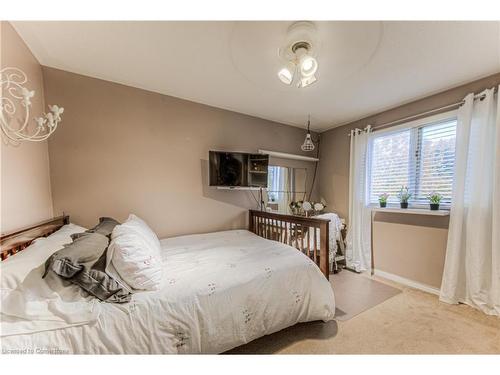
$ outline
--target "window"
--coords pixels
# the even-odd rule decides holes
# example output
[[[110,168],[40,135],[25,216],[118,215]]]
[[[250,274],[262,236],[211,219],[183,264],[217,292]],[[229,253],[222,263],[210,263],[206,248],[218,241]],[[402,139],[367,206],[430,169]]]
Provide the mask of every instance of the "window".
[[[388,202],[394,204],[400,203],[397,195],[402,185],[408,187],[413,196],[408,203],[413,206],[422,206],[428,204],[428,195],[433,192],[437,192],[444,196],[441,204],[445,206],[451,204],[451,199],[455,153],[456,119],[448,119],[437,122],[428,123],[415,127],[378,134],[374,133],[369,145],[368,184],[368,194],[370,203],[374,204],[378,203],[378,196],[384,192],[390,195]]]
[[[291,192],[292,188],[291,183],[291,178],[293,178],[294,172],[294,168],[283,167],[279,166],[268,166],[268,186],[267,190],[268,198],[268,202],[267,207],[274,211],[284,213],[288,213],[288,207],[289,203],[292,199]]]
[[[279,192],[284,190],[280,183],[282,179],[280,179],[280,173],[281,167],[275,166],[268,166],[268,186],[267,190],[271,201],[271,196],[276,196]]]

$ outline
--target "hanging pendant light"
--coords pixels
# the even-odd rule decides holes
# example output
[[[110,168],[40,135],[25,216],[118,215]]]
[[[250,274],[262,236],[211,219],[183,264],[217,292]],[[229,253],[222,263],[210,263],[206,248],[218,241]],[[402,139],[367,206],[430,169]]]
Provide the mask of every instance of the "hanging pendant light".
[[[309,152],[314,150],[315,148],[314,143],[311,136],[310,131],[310,116],[308,117],[307,132],[306,137],[301,147],[302,151]]]

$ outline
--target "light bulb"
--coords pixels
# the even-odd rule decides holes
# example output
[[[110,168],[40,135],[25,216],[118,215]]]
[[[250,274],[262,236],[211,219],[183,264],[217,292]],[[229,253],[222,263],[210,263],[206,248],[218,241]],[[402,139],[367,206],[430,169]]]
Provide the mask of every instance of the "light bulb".
[[[303,71],[307,71],[306,72],[311,70],[314,64],[312,59],[310,58],[303,60],[302,67]]]
[[[308,77],[313,76],[316,72],[318,68],[318,64],[315,58],[307,54],[305,54],[301,56],[300,61],[300,71],[303,77]]]
[[[306,87],[312,84],[317,81],[316,76],[314,75],[307,77],[302,77],[299,82],[298,87],[301,88]]]
[[[283,68],[278,72],[278,76],[280,80],[284,83],[288,85],[290,85],[292,81],[292,74],[287,68]]]
[[[296,67],[294,63],[289,63],[279,71],[278,74],[279,79],[285,84],[289,85],[292,83],[294,76]]]

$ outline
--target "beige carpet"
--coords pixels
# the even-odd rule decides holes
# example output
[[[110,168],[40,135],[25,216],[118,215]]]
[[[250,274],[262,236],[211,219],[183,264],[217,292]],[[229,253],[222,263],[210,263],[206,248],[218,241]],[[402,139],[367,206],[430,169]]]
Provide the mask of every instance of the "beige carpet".
[[[336,320],[345,321],[350,319],[364,311],[369,309],[400,293],[402,290],[372,279],[368,277],[364,277],[348,270],[344,270],[336,274],[330,275],[330,281],[334,290],[336,306]]]
[[[228,352],[232,354],[269,354],[273,353],[288,354],[464,354],[468,353],[486,354],[491,353],[500,354],[500,318],[486,315],[466,305],[450,305],[439,302],[437,296],[401,286],[402,292],[346,321],[324,323],[316,322],[301,324],[259,339]]]

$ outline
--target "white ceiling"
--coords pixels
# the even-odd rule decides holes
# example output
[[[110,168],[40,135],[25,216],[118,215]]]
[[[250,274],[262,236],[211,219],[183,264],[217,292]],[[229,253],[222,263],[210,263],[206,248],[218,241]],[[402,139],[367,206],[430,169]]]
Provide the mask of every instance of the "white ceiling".
[[[168,21],[146,22],[13,22],[14,26],[42,65],[48,66],[198,102],[296,126],[303,126],[310,112],[313,129],[321,131],[500,71],[500,28],[497,22],[316,22],[320,44],[318,56],[319,67],[318,82],[306,88],[300,89],[284,86],[276,76],[279,66],[278,49],[285,40],[286,31],[291,22],[174,22]]]

